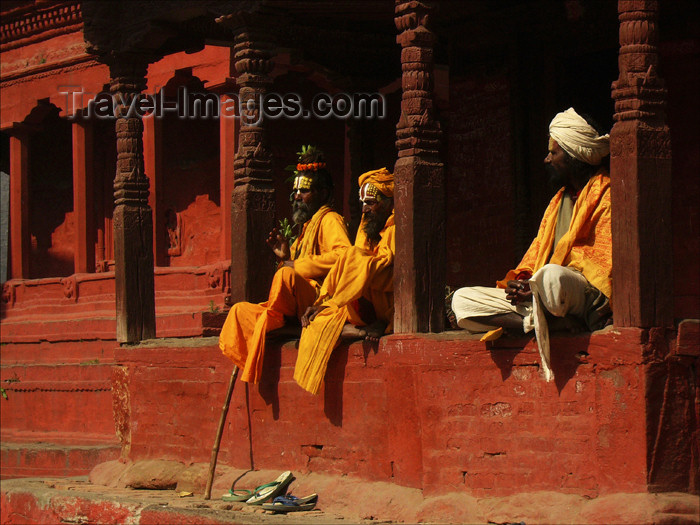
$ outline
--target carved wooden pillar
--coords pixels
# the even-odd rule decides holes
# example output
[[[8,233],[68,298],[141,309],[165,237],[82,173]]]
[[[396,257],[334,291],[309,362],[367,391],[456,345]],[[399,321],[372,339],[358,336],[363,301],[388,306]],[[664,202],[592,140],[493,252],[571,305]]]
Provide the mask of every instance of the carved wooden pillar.
[[[148,202],[149,192],[149,182],[144,172],[143,145],[143,123],[137,113],[128,114],[130,102],[146,88],[147,62],[135,57],[119,55],[110,60],[110,91],[115,101],[116,132],[117,138],[117,166],[114,188],[115,207],[113,214],[114,234],[117,341],[131,343],[155,337],[155,315],[152,212]]]
[[[444,329],[445,235],[445,186],[444,167],[439,155],[441,132],[439,124],[435,119],[433,97],[433,47],[436,36],[427,28],[432,7],[429,2],[410,0],[395,0],[395,23],[398,31],[397,42],[401,45],[402,87],[401,115],[397,128],[398,159],[395,168],[396,252],[394,267],[395,309],[394,328],[396,332],[438,332]]]
[[[257,302],[266,300],[275,267],[275,258],[265,241],[274,224],[275,214],[275,198],[272,177],[272,155],[267,146],[266,125],[261,109],[261,101],[273,80],[270,75],[273,65],[273,48],[272,37],[265,29],[265,19],[254,20],[246,16],[245,24],[239,25],[241,19],[237,17],[228,20],[229,27],[235,26],[234,64],[239,88],[239,102],[241,109],[238,148],[234,161],[234,183],[231,204],[231,299],[233,303],[243,300]]]
[[[665,121],[665,106],[666,92],[663,81],[657,76],[658,57],[657,36],[658,5],[656,0],[619,0],[618,5],[620,28],[619,79],[612,84],[612,96],[615,101],[615,122],[611,134],[611,165],[614,322],[616,326],[654,327],[673,324],[671,210],[671,152],[669,131]]]
[[[94,179],[93,168],[93,122],[77,115],[72,124],[73,173],[73,201],[76,237],[75,242],[74,265],[75,273],[95,273],[95,257],[94,196],[93,183]]]
[[[29,184],[28,133],[17,124],[10,135],[10,253],[11,261],[9,278],[18,279],[29,279],[30,238],[29,223]]]

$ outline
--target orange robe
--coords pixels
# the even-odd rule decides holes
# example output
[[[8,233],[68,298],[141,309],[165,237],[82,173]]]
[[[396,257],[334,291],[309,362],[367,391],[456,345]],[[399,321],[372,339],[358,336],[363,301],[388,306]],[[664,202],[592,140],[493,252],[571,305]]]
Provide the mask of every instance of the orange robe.
[[[591,178],[579,194],[573,209],[571,223],[567,232],[554,248],[554,238],[558,213],[564,189],[560,190],[552,199],[544,215],[537,235],[517,268],[509,271],[505,278],[496,284],[504,289],[508,280],[515,279],[522,273],[533,274],[548,263],[569,267],[580,271],[587,280],[607,297],[612,305],[612,255],[610,193],[610,180],[606,170],[602,169]]]
[[[267,332],[284,326],[284,317],[301,316],[316,299],[323,280],[338,258],[350,245],[345,224],[342,217],[327,206],[322,206],[303,227],[300,235],[290,248],[295,268],[280,265],[272,281],[268,301],[258,304],[239,302],[232,307],[222,328],[218,346],[241,370],[240,379],[247,382],[258,383],[261,377],[265,346],[265,336]]]
[[[353,306],[353,302],[364,296],[373,304],[378,319],[387,322],[386,334],[393,332],[393,265],[395,250],[395,230],[393,212],[381,233],[381,239],[376,246],[368,242],[361,224],[354,247],[348,249],[338,260],[326,278],[316,303],[324,307],[302,332],[295,369],[294,378],[300,386],[313,394],[317,393],[325,374],[329,358],[338,341],[346,320],[356,325],[365,325]]]

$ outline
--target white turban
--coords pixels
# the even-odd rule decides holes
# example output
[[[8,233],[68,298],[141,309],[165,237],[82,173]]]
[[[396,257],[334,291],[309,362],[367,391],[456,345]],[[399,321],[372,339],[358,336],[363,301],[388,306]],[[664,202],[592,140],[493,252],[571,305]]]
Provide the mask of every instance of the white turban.
[[[599,136],[596,130],[572,108],[556,115],[550,124],[549,129],[550,137],[559,144],[561,148],[573,158],[592,165],[599,165],[603,157],[609,155],[609,134]]]

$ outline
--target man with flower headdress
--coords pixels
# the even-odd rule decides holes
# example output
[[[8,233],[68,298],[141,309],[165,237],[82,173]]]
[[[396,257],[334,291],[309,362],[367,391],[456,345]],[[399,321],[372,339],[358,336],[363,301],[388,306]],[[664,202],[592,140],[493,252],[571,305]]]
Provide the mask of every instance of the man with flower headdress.
[[[294,376],[298,384],[311,393],[317,394],[324,376],[329,358],[341,335],[352,337],[362,337],[375,342],[382,334],[393,332],[393,266],[395,250],[395,231],[393,201],[394,189],[393,175],[385,168],[364,173],[359,179],[359,192],[363,215],[354,246],[348,249],[337,261],[328,274],[314,306],[309,307],[302,318],[302,332]]]
[[[610,320],[612,292],[612,256],[609,173],[602,163],[609,153],[609,134],[601,135],[590,122],[570,108],[555,116],[549,127],[549,152],[544,162],[552,183],[561,188],[551,200],[542,220],[536,237],[516,269],[510,270],[503,280],[497,282],[498,288],[468,287],[457,290],[452,299],[452,309],[457,326],[475,333],[488,332],[481,340],[491,340],[499,337],[504,329],[521,334],[535,330],[545,378],[548,382],[553,379],[550,361],[548,322],[555,327],[600,329]]]
[[[322,152],[313,146],[303,147],[296,167],[292,194],[294,227],[302,229],[290,247],[289,239],[275,227],[266,241],[280,261],[271,285],[268,301],[258,304],[243,302],[235,304],[230,310],[220,335],[219,346],[222,351],[241,371],[241,380],[257,384],[261,379],[266,333],[285,326],[285,317],[298,319],[317,298],[326,275],[340,256],[351,245],[343,218],[330,207],[333,183]]]

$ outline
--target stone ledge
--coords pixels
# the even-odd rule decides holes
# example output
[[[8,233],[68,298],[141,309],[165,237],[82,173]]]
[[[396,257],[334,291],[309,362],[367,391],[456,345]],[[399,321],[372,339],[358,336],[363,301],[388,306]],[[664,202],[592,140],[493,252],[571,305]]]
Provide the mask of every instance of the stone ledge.
[[[248,505],[224,502],[219,499],[204,500],[200,491],[184,498],[177,495],[183,490],[134,490],[113,488],[91,483],[85,479],[31,479],[3,481],[1,499],[1,523],[52,522],[131,523],[137,524],[160,523],[221,524],[225,523],[258,524],[298,523],[319,524],[354,523],[412,523],[423,522],[484,524],[525,522],[529,525],[547,523],[645,525],[670,523],[681,525],[698,523],[699,514],[697,495],[678,493],[652,494],[643,493],[629,494],[621,493],[590,499],[575,495],[552,492],[525,492],[508,497],[473,498],[462,493],[451,493],[425,498],[421,491],[379,482],[368,482],[341,476],[322,476],[313,474],[297,476],[289,491],[301,496],[313,492],[319,493],[319,503],[315,511],[289,515],[270,514]],[[237,486],[275,479],[279,471],[255,471],[243,478]],[[218,495],[228,488],[222,476],[218,481],[213,493]],[[235,472],[231,472],[225,481],[230,482]]]

